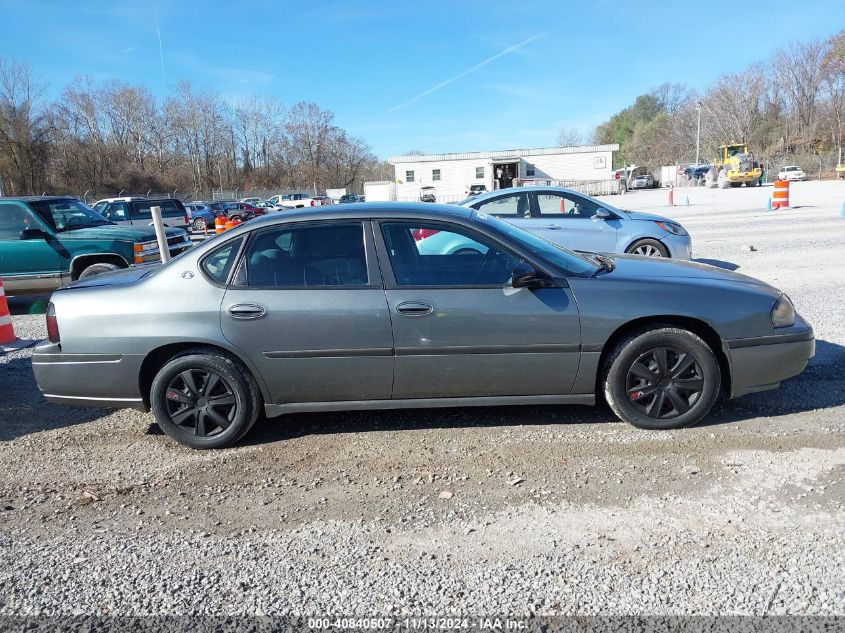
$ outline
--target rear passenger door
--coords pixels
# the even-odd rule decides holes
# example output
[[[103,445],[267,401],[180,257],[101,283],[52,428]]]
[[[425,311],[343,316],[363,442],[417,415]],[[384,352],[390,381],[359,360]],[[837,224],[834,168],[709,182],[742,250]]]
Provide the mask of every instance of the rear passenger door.
[[[372,231],[369,221],[342,221],[273,226],[253,233],[241,258],[232,283],[225,293],[221,308],[221,323],[224,336],[250,356],[264,379],[275,403],[390,399],[393,377],[393,340],[389,313],[373,245]]]

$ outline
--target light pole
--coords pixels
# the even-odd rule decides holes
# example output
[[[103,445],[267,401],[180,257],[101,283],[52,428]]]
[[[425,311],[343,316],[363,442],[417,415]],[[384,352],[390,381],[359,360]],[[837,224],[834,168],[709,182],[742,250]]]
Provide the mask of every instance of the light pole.
[[[702,105],[699,101],[696,106],[698,114],[697,132],[696,143],[696,157],[695,162],[697,166],[699,164],[700,146],[701,117],[701,111]]]

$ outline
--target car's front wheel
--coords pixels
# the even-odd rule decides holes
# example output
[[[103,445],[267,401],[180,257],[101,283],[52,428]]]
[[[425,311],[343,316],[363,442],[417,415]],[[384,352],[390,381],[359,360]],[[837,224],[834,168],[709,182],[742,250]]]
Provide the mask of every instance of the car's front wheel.
[[[151,386],[150,399],[151,408],[159,425],[164,432],[179,443],[198,449],[222,448],[237,442],[248,432],[259,416],[261,400],[260,393],[249,371],[238,361],[215,349],[197,348],[174,357],[163,366],[156,375]]]
[[[207,227],[207,223],[204,217],[196,217],[192,222],[192,227],[194,231],[201,232],[205,231]]]
[[[631,335],[617,344],[605,363],[604,386],[605,398],[618,418],[640,428],[665,430],[685,427],[697,423],[708,414],[717,400],[721,385],[721,376],[718,362],[712,350],[699,336],[687,330],[670,327],[659,327]]]
[[[652,257],[669,257],[668,249],[660,241],[653,239],[642,239],[632,244],[626,252],[630,254]]]

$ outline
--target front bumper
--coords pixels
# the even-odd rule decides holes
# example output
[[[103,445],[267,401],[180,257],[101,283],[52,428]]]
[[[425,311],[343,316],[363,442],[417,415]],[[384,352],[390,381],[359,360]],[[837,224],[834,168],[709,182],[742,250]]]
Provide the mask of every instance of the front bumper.
[[[44,342],[35,347],[32,358],[32,366],[38,388],[49,402],[68,405],[119,408],[133,408],[145,410],[140,391],[139,378],[143,355],[97,354],[70,354],[62,352],[59,344]]]
[[[804,331],[760,337],[730,340],[726,342],[731,369],[731,398],[778,387],[780,382],[801,373],[815,354],[815,342],[813,329]]]
[[[692,260],[692,252],[691,239],[689,235],[685,236],[680,236],[669,233],[667,233],[659,240],[668,248],[670,257],[674,259],[688,260]]]

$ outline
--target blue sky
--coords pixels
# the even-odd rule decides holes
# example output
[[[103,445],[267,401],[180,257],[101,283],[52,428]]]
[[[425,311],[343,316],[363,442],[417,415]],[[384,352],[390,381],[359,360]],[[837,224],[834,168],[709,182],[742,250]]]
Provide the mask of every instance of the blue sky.
[[[76,75],[146,84],[159,97],[181,78],[214,89],[231,101],[254,93],[275,95],[287,105],[309,99],[335,112],[338,124],[367,141],[381,158],[415,149],[436,152],[488,150],[553,145],[562,126],[589,130],[651,88],[668,80],[701,88],[725,72],[739,71],[792,40],[829,36],[845,26],[841,0],[777,1],[746,3],[741,11],[718,10],[706,18],[706,6],[728,6],[713,2],[616,2],[603,0],[574,2],[461,1],[296,1],[248,0],[220,2],[189,0],[162,1],[0,0],[0,56],[29,62],[54,96]]]

